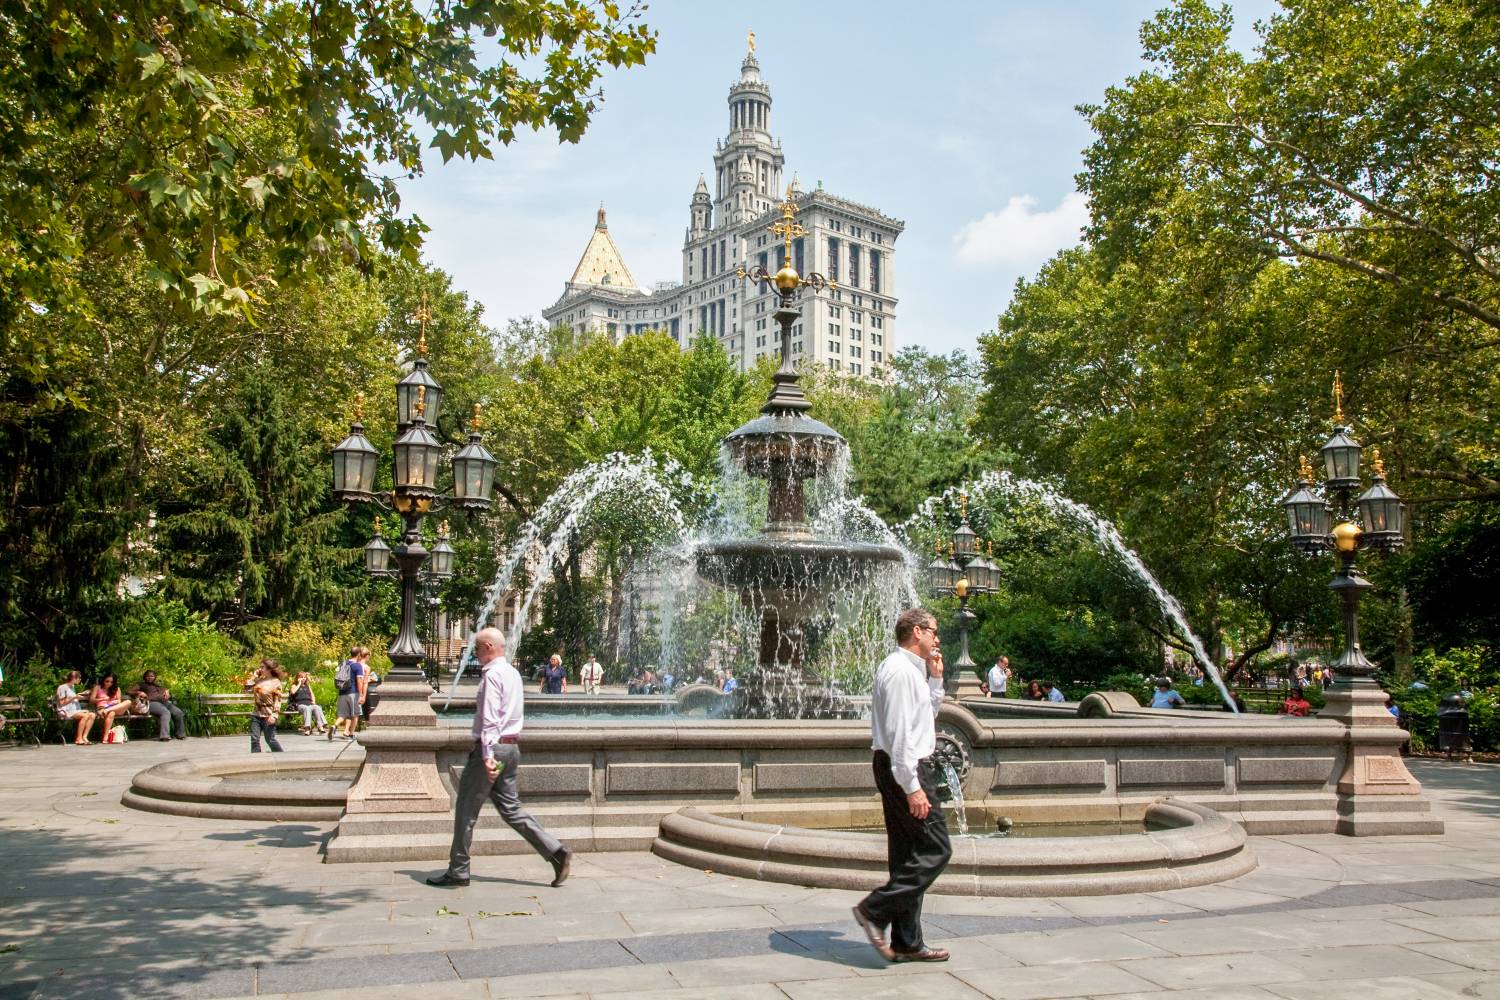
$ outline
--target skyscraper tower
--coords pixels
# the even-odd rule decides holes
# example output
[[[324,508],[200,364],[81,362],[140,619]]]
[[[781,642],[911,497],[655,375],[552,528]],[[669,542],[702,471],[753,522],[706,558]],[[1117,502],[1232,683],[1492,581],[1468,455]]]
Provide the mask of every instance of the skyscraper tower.
[[[728,134],[715,143],[713,185],[700,176],[690,202],[679,281],[657,283],[649,292],[636,286],[605,225],[601,207],[590,241],[560,299],[542,312],[548,323],[601,332],[615,340],[654,329],[663,330],[685,347],[702,334],[717,337],[742,371],[776,355],[780,344],[771,317],[776,307],[769,292],[735,276],[739,265],[779,267],[783,247],[768,235],[780,202],[790,196],[806,233],[792,244],[793,265],[801,272],[820,270],[840,286],[802,301],[803,319],[793,326],[792,358],[800,366],[814,364],[857,376],[878,376],[895,349],[894,244],[905,224],[871,207],[827,193],[820,183],[804,192],[794,175],[790,191],[784,182],[785,156],[771,129],[772,92],[761,77],[753,39],[728,94]]]

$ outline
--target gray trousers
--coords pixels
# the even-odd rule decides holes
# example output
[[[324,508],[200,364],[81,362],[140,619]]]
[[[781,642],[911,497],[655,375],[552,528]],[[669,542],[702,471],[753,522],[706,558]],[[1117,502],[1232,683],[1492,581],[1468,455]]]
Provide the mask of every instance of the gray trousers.
[[[457,796],[454,832],[448,869],[450,875],[466,879],[470,874],[470,851],[474,828],[486,797],[492,801],[503,820],[545,858],[552,861],[563,845],[522,808],[518,794],[517,771],[521,753],[517,744],[498,744],[494,750],[495,761],[503,766],[497,779],[492,780],[486,770],[481,749],[477,743],[465,763]]]
[[[185,714],[181,708],[170,702],[150,701],[148,705],[148,710],[151,715],[158,717],[159,723],[159,737],[164,738],[169,737],[169,723],[175,723],[176,734],[178,738],[186,738],[185,721]]]

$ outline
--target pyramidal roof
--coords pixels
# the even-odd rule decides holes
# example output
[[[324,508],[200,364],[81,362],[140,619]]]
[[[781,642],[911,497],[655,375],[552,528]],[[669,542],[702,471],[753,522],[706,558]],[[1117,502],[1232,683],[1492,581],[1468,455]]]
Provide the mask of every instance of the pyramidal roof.
[[[633,289],[638,287],[607,229],[605,210],[602,205],[598,210],[596,226],[569,283]]]

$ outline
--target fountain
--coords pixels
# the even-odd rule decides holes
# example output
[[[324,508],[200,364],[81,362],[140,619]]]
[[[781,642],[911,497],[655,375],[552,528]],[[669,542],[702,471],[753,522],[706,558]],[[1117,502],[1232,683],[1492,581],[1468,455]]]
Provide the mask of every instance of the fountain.
[[[896,533],[842,489],[849,450],[838,432],[811,417],[789,355],[798,289],[828,287],[821,275],[800,276],[789,261],[773,276],[760,267],[740,274],[775,289],[783,359],[761,414],[725,437],[722,492],[755,496],[755,512],[727,510],[706,533],[689,528],[674,491],[691,485],[683,472],[649,457],[613,457],[570,476],[506,552],[479,616],[486,620],[526,557],[539,551],[545,567],[585,522],[588,506],[615,494],[648,505],[664,565],[678,588],[667,605],[701,601],[705,582],[732,596],[731,630],[755,649],[756,670],[745,677],[727,717],[653,713],[646,719],[528,719],[520,791],[546,826],[577,851],[641,850],[729,875],[862,890],[885,878],[884,837],[855,831],[881,822],[871,773],[868,723],[853,719],[858,703],[815,669],[814,660],[849,669],[889,643],[889,626],[900,603],[918,600],[902,541],[920,535],[944,498],[934,498]],[[1155,712],[1116,692],[1103,692],[1075,706],[990,699],[944,704],[936,721],[943,782],[976,830],[1020,824],[1108,823],[1136,832],[1070,839],[957,837],[955,860],[934,891],[986,895],[1085,894],[1155,890],[1223,881],[1255,867],[1246,835],[1348,832],[1356,835],[1440,833],[1443,827],[1400,762],[1401,730],[1331,718],[1293,719],[1190,710]],[[411,772],[432,773],[450,796],[472,742],[466,726],[372,728],[360,736],[368,754],[388,761],[371,782],[367,808],[345,808],[325,854],[328,862],[440,860],[447,855],[452,821],[444,801],[408,803]],[[338,781],[354,778],[358,764],[322,771],[239,761],[213,769],[179,760],[139,773],[124,801],[136,808],[187,816],[328,818],[339,807]],[[967,487],[970,493],[1030,497],[1085,528],[1139,578],[1188,641],[1197,644],[1178,607],[1106,520],[1042,486],[996,472]],[[492,814],[476,828],[475,856],[529,850]],[[1381,798],[1352,794],[1338,779],[1357,757]],[[789,199],[774,230],[789,243],[799,231]],[[833,638],[852,619],[864,621],[852,649]],[[516,630],[546,579],[539,572],[526,592]],[[712,686],[692,693],[719,699]]]
[[[904,553],[895,545],[841,541],[815,535],[807,520],[806,484],[847,463],[848,444],[833,428],[806,415],[811,405],[801,390],[791,358],[792,324],[802,316],[793,306],[800,289],[831,286],[820,274],[800,276],[791,264],[791,242],[801,231],[789,193],[774,231],[785,238],[787,258],[775,276],[758,267],[737,274],[773,287],[780,305],[773,316],[781,331],[781,363],[761,414],[732,432],[723,441],[727,458],[745,474],[767,482],[767,517],[760,537],[715,540],[699,546],[696,563],[701,576],[736,590],[741,601],[760,621],[757,670],[740,686],[735,714],[744,718],[819,718],[847,714],[827,684],[804,666],[805,620],[821,611],[834,580],[844,587],[862,585],[882,565],[901,565]]]

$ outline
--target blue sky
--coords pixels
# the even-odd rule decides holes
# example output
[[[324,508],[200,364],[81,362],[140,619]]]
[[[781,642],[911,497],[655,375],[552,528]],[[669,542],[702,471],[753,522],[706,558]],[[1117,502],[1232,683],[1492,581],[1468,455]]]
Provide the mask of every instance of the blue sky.
[[[647,23],[659,31],[658,51],[644,66],[605,75],[603,104],[586,136],[574,146],[545,133],[523,136],[489,162],[441,164],[434,156],[424,177],[403,183],[403,203],[430,225],[426,256],[485,307],[486,321],[498,327],[511,317],[535,315],[558,298],[585,245],[601,201],[607,209],[610,231],[639,284],[678,279],[689,200],[700,173],[711,173],[713,142],[727,132],[726,93],[738,75],[748,29],[755,29],[761,69],[773,95],[772,130],[802,182],[878,208],[907,223],[894,260],[901,342],[939,351],[970,350],[1006,306],[1017,278],[1031,275],[1054,252],[1075,242],[1087,209],[1073,182],[1091,133],[1075,109],[1142,68],[1137,29],[1165,0],[1072,0],[934,4],[822,1],[796,6],[662,0],[647,11]],[[1245,49],[1254,44],[1253,22],[1274,10],[1274,0],[1236,0],[1236,41]],[[930,10],[939,20],[914,20]]]

